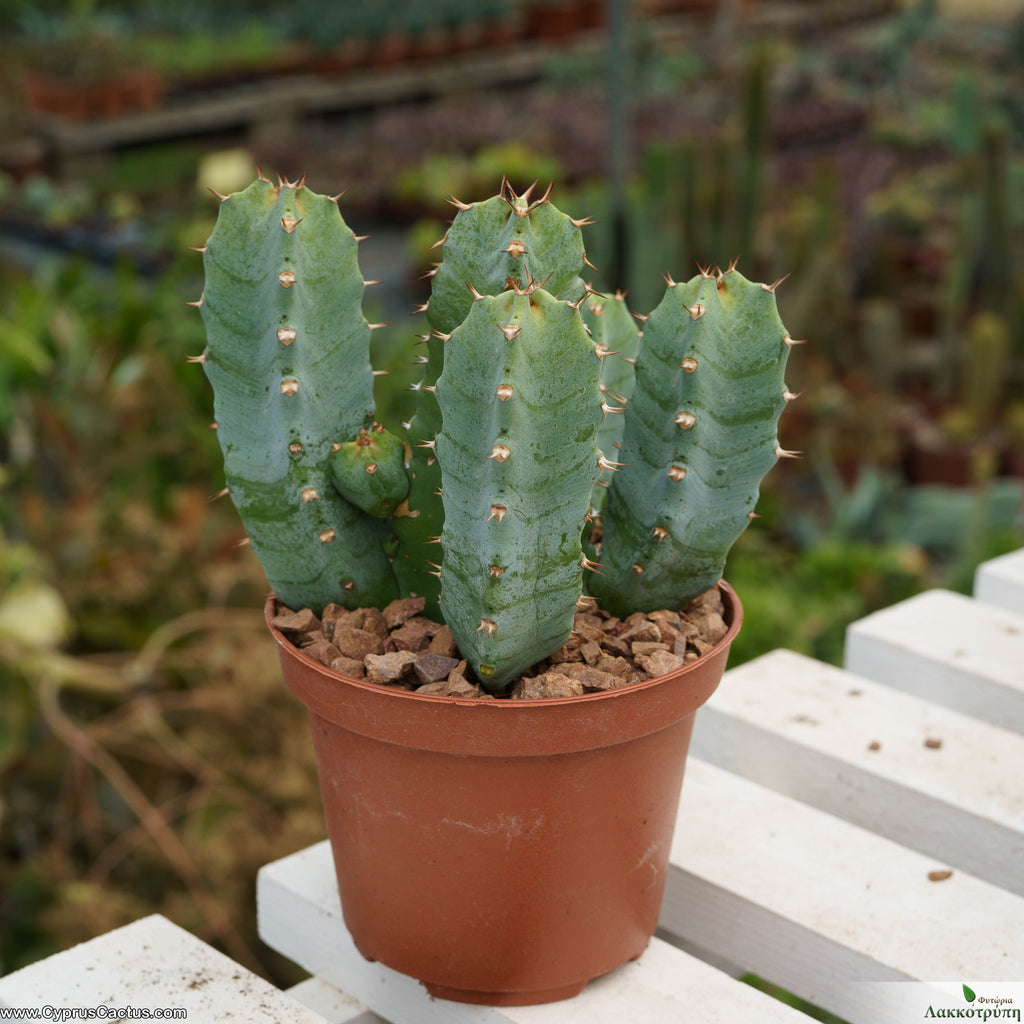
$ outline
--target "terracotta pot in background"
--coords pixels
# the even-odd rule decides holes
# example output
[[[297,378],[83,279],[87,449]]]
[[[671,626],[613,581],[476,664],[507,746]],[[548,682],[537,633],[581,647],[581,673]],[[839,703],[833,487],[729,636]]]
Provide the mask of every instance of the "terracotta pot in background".
[[[573,698],[514,701],[459,699],[397,691],[337,674],[302,654],[274,629],[286,683],[309,709],[323,800],[346,924],[363,955],[423,981],[432,995],[465,1002],[505,1006],[546,1002],[576,995],[589,980],[643,953],[657,924],[694,713],[716,689],[743,614],[734,590],[721,583],[729,632],[713,651],[675,673],[618,690]],[[265,606],[268,625],[277,608],[272,597]]]

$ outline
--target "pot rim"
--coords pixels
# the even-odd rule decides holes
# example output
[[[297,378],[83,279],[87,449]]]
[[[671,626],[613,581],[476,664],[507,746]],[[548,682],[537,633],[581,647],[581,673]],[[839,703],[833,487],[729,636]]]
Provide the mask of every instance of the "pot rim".
[[[627,693],[655,687],[663,680],[692,672],[693,667],[712,655],[721,647],[728,648],[739,631],[743,617],[741,604],[733,587],[722,578],[715,584],[722,594],[728,631],[715,645],[713,650],[682,667],[669,673],[610,690],[565,697],[531,698],[527,700],[464,698],[395,689],[339,673],[306,654],[292,643],[283,633],[270,624],[276,610],[277,594],[271,593],[266,599],[264,611],[268,628],[279,646],[298,655],[304,661],[357,689],[375,693],[386,692],[397,699],[460,706],[487,707],[528,707],[574,705],[610,700]]]
[[[269,623],[276,608],[276,596],[269,597],[264,608],[268,626],[276,641],[285,682],[312,714],[356,733],[398,745],[470,756],[545,756],[610,746],[656,732],[692,714],[710,698],[724,673],[729,648],[742,623],[742,608],[733,588],[719,580],[729,630],[711,651],[673,672],[609,691],[579,696],[522,700],[464,698],[397,690],[340,674],[307,656]]]

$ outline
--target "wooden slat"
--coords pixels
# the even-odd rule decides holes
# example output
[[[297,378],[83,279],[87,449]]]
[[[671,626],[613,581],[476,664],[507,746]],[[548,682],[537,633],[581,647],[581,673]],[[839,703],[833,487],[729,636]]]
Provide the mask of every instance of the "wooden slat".
[[[312,977],[286,990],[288,995],[316,1013],[330,1024],[389,1024],[354,998],[320,978]]]
[[[850,671],[1018,733],[1024,732],[1024,616],[944,590],[931,590],[851,624],[847,632],[845,666]]]
[[[661,1024],[678,1021],[696,1024],[808,1024],[807,1017],[656,938],[642,957],[590,983],[576,999],[539,1006],[502,1008],[471,1006],[431,998],[419,983],[382,965],[365,961],[355,948],[342,921],[329,846],[324,842],[262,868],[258,880],[259,929],[263,940],[313,974],[346,991],[394,1024],[619,1024]]]
[[[712,700],[697,715],[691,752],[709,762],[864,827],[1024,896],[1024,737],[789,651],[779,650],[729,671]]]
[[[325,1024],[325,1019],[159,915],[151,915],[0,979],[0,1005],[12,1008],[54,1007],[81,1011],[101,1007],[185,1010],[188,1020],[208,1024],[260,1023]],[[121,1019],[116,1016],[100,1018],[98,1013],[94,1019]]]
[[[980,601],[1007,609],[1016,613],[1024,615],[1024,548],[1017,551],[988,561],[979,566],[975,574],[974,595]]]
[[[691,757],[688,765],[661,921],[665,933],[754,972],[856,1024],[877,1024],[886,1019],[886,986],[860,983],[917,979],[923,982],[964,978],[1014,981],[1024,976],[1024,900],[958,870],[942,881],[930,881],[929,874],[948,865]]]

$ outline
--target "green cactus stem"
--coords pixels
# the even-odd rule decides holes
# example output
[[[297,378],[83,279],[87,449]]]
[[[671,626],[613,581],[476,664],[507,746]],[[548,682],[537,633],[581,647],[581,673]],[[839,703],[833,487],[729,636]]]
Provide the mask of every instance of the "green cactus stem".
[[[571,631],[585,565],[580,539],[599,468],[598,428],[601,421],[600,364],[577,307],[535,287],[477,299],[446,345],[445,366],[436,391],[445,427],[436,437],[436,454],[441,468],[445,523],[442,537],[441,608],[461,651],[487,689],[497,690],[564,643]]]
[[[618,291],[613,296],[591,295],[582,309],[584,321],[591,333],[595,346],[595,351],[602,360],[600,384],[605,415],[599,430],[598,442],[601,449],[610,459],[614,459],[620,446],[624,427],[623,411],[633,391],[635,377],[634,366],[640,347],[640,334],[637,323],[626,304],[624,295]],[[603,506],[608,480],[605,472],[595,488],[592,504],[596,510]]]
[[[550,203],[550,189],[538,199],[532,200],[533,185],[519,196],[504,180],[499,195],[480,203],[468,204],[453,200],[459,211],[443,240],[443,260],[433,276],[427,314],[433,329],[448,334],[464,320],[474,300],[466,285],[471,283],[478,294],[495,296],[507,291],[511,282],[523,289],[537,281],[551,294],[575,303],[584,293],[585,286],[579,275],[587,259],[580,227],[588,221],[571,219]]]
[[[371,328],[360,311],[364,283],[358,267],[356,241],[332,199],[314,194],[298,183],[283,182],[275,186],[262,177],[246,189],[222,200],[216,224],[204,250],[205,289],[199,302],[209,340],[201,361],[214,390],[214,409],[229,491],[271,585],[285,604],[319,610],[332,601],[352,607],[386,603],[398,593],[382,542],[389,532],[388,523],[375,519],[342,498],[333,482],[330,465],[333,445],[353,441],[374,417],[373,380],[368,353]]]
[[[477,295],[497,296],[513,286],[523,289],[542,281],[547,292],[576,303],[588,290],[579,275],[586,261],[581,229],[586,219],[573,220],[550,203],[550,190],[533,200],[534,185],[519,195],[504,179],[498,195],[471,205],[452,198],[458,212],[441,243],[442,262],[431,272],[431,297],[424,308],[433,331],[426,340],[427,360],[417,392],[417,407],[408,432],[414,446],[408,468],[411,483],[407,505],[392,523],[398,543],[394,566],[402,590],[426,597],[426,614],[438,615],[440,583],[422,551],[440,535],[444,514],[440,496],[442,476],[431,444],[441,429],[441,415],[433,392],[444,366],[445,339],[464,321]]]
[[[405,447],[400,439],[387,431],[377,422],[368,427],[360,428],[354,441],[333,444],[330,459],[330,469],[332,480],[340,494],[348,501],[372,516],[384,518],[394,515],[409,492],[409,481],[405,467]]]
[[[411,446],[407,454],[408,498],[398,509],[392,523],[396,544],[393,567],[401,593],[425,598],[425,614],[439,620],[440,583],[426,553],[440,534],[444,516],[440,493],[441,479],[433,449],[423,446],[434,439],[441,427],[441,415],[433,392],[443,364],[443,339],[435,334],[422,337],[427,350],[422,379],[418,384],[416,410],[407,428]]]
[[[663,300],[646,321],[641,351],[636,364],[636,385],[626,413],[623,441],[616,461],[624,465],[610,483],[599,558],[604,568],[588,581],[591,594],[612,614],[680,606],[719,580],[728,550],[752,518],[761,479],[782,454],[776,435],[778,417],[791,397],[782,378],[791,342],[776,310],[774,287],[751,283],[733,269],[721,275],[702,274],[685,284],[670,283]]]

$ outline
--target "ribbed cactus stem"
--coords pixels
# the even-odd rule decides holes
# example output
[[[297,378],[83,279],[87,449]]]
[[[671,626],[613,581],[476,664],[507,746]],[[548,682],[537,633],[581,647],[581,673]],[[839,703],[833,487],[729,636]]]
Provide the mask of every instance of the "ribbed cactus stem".
[[[640,348],[640,334],[637,321],[630,312],[622,292],[612,295],[591,295],[582,308],[584,319],[595,345],[595,351],[601,360],[601,382],[603,420],[600,427],[598,442],[602,451],[611,459],[615,458],[623,435],[624,423],[623,413],[634,388],[634,364]],[[604,504],[607,480],[611,473],[606,471],[594,491],[593,506],[598,509]]]
[[[534,187],[519,194],[504,180],[498,195],[482,202],[468,203],[452,200],[458,211],[441,245],[442,261],[431,275],[431,296],[425,310],[433,331],[427,343],[428,359],[409,432],[413,447],[409,463],[410,489],[407,506],[392,524],[398,543],[393,567],[403,590],[425,596],[427,614],[438,614],[440,582],[423,551],[441,531],[444,513],[441,501],[441,473],[432,444],[441,429],[441,413],[431,387],[436,385],[443,369],[446,346],[444,341],[464,320],[478,295],[496,296],[508,290],[511,283],[523,290],[538,282],[548,291],[570,301],[578,301],[586,291],[579,275],[586,260],[580,224],[559,211],[550,201],[549,192],[534,198]]]
[[[358,268],[355,240],[334,202],[293,183],[272,184],[262,178],[242,192],[225,198],[204,253],[205,285],[200,307],[209,338],[202,365],[214,389],[214,410],[230,493],[271,585],[287,605],[319,609],[331,601],[355,607],[386,602],[398,593],[381,543],[389,528],[339,496],[330,473],[331,446],[356,439],[359,430],[373,422],[373,378],[368,357],[370,329],[360,309],[364,283]]]
[[[445,367],[436,392],[445,424],[435,444],[441,470],[445,520],[442,538],[441,608],[462,653],[487,688],[498,689],[565,642],[573,626],[574,606],[581,593],[584,561],[580,539],[598,469],[597,431],[601,418],[599,380],[600,364],[577,309],[539,289],[479,298],[446,344]]]
[[[434,391],[443,363],[444,343],[440,336],[433,335],[424,339],[427,350],[427,360],[417,392],[416,410],[407,430],[410,441],[407,469],[409,487],[408,498],[391,523],[397,542],[393,568],[402,593],[424,597],[426,615],[439,619],[440,582],[432,565],[433,559],[428,560],[427,548],[441,532],[444,516],[440,493],[441,476],[432,444],[441,426],[441,417]]]
[[[670,284],[662,301],[645,323],[642,349],[636,363],[636,385],[626,413],[623,440],[617,461],[626,464],[610,483],[600,554],[602,574],[589,580],[590,592],[613,614],[680,606],[719,580],[729,548],[747,526],[758,497],[760,480],[778,459],[777,420],[789,397],[783,377],[789,346],[771,288],[750,282],[733,269],[719,276],[701,275],[685,284]]]
[[[525,289],[533,282],[566,301],[577,301],[584,293],[584,283],[579,277],[586,258],[579,221],[574,221],[551,204],[548,193],[534,200],[532,187],[520,196],[504,181],[500,194],[485,201],[471,204],[456,203],[460,210],[446,234],[442,251],[444,258],[432,280],[428,317],[434,329],[450,334],[467,315],[474,300],[467,283],[479,294],[495,296],[507,290],[510,281]]]

